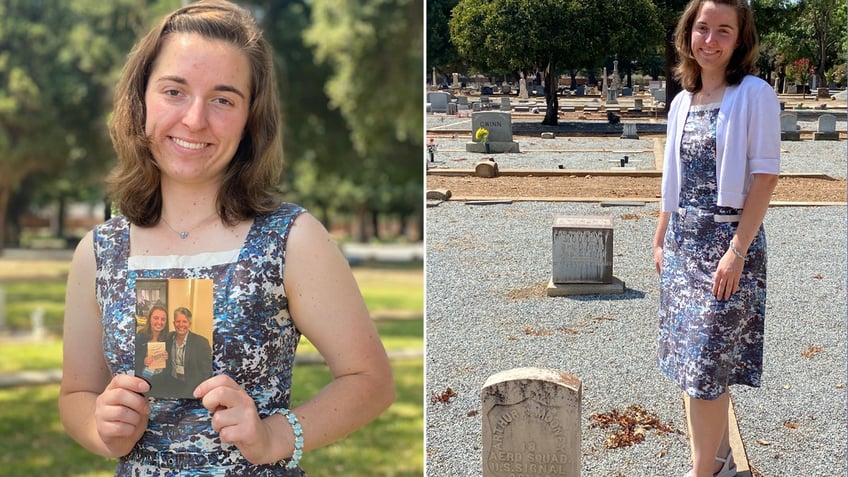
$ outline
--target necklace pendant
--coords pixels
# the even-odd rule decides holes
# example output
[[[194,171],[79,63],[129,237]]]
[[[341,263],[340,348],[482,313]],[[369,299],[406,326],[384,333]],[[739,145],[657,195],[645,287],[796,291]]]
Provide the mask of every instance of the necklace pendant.
[[[179,233],[181,239],[186,239],[189,233],[185,231]]]

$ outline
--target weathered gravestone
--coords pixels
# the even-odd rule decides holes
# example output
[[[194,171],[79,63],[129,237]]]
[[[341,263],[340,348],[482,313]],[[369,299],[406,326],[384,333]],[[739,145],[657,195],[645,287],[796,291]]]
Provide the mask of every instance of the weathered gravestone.
[[[542,368],[517,368],[498,373],[489,377],[482,390],[483,477],[546,477],[557,476],[580,477],[581,440],[582,384],[576,376],[561,371]]]
[[[623,128],[622,132],[621,139],[639,139],[636,123],[622,123]]]
[[[555,216],[552,231],[553,240],[552,257],[552,277],[547,289],[547,296],[624,293],[624,282],[613,276],[613,225],[611,216]]]
[[[507,112],[497,111],[481,111],[471,113],[471,131],[472,141],[466,144],[466,151],[480,153],[516,153],[520,152],[518,143],[513,140],[511,118],[511,114]],[[476,132],[479,128],[483,128],[487,129],[489,133],[487,143],[490,148],[487,152],[484,144],[476,140]]]
[[[836,130],[836,117],[831,114],[822,114],[818,119],[817,130],[814,134],[814,140],[839,140],[839,134]]]
[[[800,132],[798,131],[797,120],[797,114],[790,112],[782,112],[780,116],[781,140],[794,141],[800,141]]]
[[[450,101],[450,94],[443,92],[430,92],[428,95],[428,100],[431,106],[430,110],[435,113],[446,113],[448,109],[448,104]]]
[[[501,97],[500,111],[510,112],[511,110],[511,106],[510,97],[506,96]]]
[[[527,99],[530,97],[529,96],[526,84],[526,80],[522,77],[519,81],[519,92],[518,97],[521,99]]]

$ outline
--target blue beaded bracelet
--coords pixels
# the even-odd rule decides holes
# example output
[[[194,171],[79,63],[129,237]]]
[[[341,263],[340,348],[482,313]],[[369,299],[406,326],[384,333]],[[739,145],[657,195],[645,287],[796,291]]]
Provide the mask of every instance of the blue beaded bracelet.
[[[292,429],[294,437],[294,449],[291,457],[284,467],[288,470],[292,470],[298,467],[299,461],[303,454],[303,447],[304,441],[302,427],[294,413],[286,408],[274,409],[274,412],[283,416],[288,422]],[[281,462],[285,462],[284,458]]]

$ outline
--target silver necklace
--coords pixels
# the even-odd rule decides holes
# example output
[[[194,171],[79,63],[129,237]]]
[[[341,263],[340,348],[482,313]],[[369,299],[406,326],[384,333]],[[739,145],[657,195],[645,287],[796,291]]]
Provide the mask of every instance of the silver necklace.
[[[203,220],[189,230],[179,231],[172,226],[162,215],[161,217],[162,221],[174,232],[178,234],[181,239],[185,239],[194,231],[202,225],[204,225],[208,220],[217,215],[217,211]]]

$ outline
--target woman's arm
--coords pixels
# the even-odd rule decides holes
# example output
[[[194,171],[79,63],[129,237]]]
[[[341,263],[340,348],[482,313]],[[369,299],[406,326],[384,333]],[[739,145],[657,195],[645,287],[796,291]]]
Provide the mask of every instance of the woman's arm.
[[[744,204],[742,214],[732,241],[734,247],[742,256],[746,256],[749,247],[753,241],[762,223],[769,205],[770,200],[778,180],[778,176],[773,174],[753,174],[752,182]],[[714,278],[713,293],[718,299],[727,299],[738,290],[738,286],[744,266],[744,260],[736,255],[728,243],[728,248],[720,261]]]
[[[100,310],[95,297],[95,275],[96,271],[92,234],[88,233],[76,249],[69,274],[66,293],[64,327],[63,374],[59,399],[59,409],[62,422],[69,435],[86,448],[97,454],[109,457],[120,457],[129,452],[145,430],[150,409],[146,398],[139,393],[149,390],[145,380],[127,375],[111,376],[104,358],[102,343],[102,327],[100,321]]]
[[[657,227],[654,234],[652,247],[653,251],[653,257],[657,273],[660,273],[661,269],[663,249],[664,240],[669,222],[671,213],[669,212],[661,212],[658,220]]]
[[[312,215],[302,214],[295,222],[290,233],[286,252],[285,287],[292,319],[305,336],[314,344],[328,364],[333,380],[317,394],[293,410],[302,425],[305,450],[315,449],[336,441],[374,419],[395,400],[395,391],[389,361],[347,262],[323,226]],[[256,464],[275,462],[291,455],[293,448],[292,428],[281,415],[273,415],[259,422],[254,402],[230,377],[221,375],[210,379],[199,385],[194,395],[202,398],[204,406],[213,412],[213,428],[220,433],[222,441],[234,443],[248,460]]]

